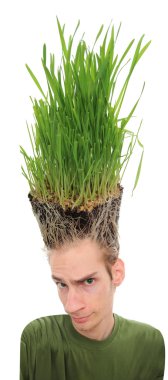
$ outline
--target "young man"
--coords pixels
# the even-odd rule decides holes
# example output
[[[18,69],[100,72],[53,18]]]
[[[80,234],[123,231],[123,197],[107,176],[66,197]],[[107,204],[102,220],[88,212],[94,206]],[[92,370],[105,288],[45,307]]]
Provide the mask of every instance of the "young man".
[[[50,64],[47,68],[46,44],[43,48],[42,64],[45,72],[48,88],[46,96],[28,65],[27,68],[41,93],[43,100],[33,102],[35,125],[29,135],[33,151],[33,158],[21,148],[27,168],[27,173],[22,169],[30,187],[29,199],[31,203],[33,212],[37,219],[45,245],[49,253],[49,262],[53,279],[57,284],[59,296],[67,315],[57,315],[38,319],[30,323],[23,331],[21,342],[21,380],[148,380],[163,379],[164,365],[164,346],[163,339],[159,331],[147,325],[127,320],[113,313],[113,304],[115,289],[124,279],[124,264],[119,258],[118,225],[120,206],[123,189],[121,181],[136,142],[143,148],[134,127],[132,133],[127,124],[132,116],[140,99],[133,101],[134,107],[123,116],[120,112],[129,81],[136,65],[148,47],[151,41],[143,45],[143,35],[137,43],[124,81],[115,93],[118,74],[127,62],[127,55],[134,42],[133,38],[120,56],[114,52],[120,26],[116,34],[112,25],[109,41],[107,42],[108,29],[99,50],[94,51],[94,47],[103,29],[103,24],[99,29],[92,51],[81,36],[75,54],[71,54],[73,39],[78,28],[79,22],[72,37],[65,41],[64,29],[57,20],[62,50],[62,67],[58,71],[58,79],[54,67],[54,55],[50,54]],[[134,189],[137,184],[143,155],[143,151],[138,169]]]
[[[38,319],[30,323],[23,331],[21,341],[21,365],[20,380],[94,380],[148,380],[163,379],[164,371],[164,343],[161,333],[156,329],[148,325],[125,319],[113,313],[113,304],[116,287],[120,285],[124,278],[124,262],[118,258],[110,264],[105,252],[96,241],[86,238],[63,246],[59,249],[50,249],[49,254],[49,261],[52,277],[57,286],[60,299],[67,315],[55,315]]]

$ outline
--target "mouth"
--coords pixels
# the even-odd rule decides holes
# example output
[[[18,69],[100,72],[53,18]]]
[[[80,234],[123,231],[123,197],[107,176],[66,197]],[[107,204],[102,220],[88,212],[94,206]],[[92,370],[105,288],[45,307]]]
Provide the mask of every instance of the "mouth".
[[[71,317],[74,322],[77,323],[83,323],[87,322],[91,315],[84,317]]]

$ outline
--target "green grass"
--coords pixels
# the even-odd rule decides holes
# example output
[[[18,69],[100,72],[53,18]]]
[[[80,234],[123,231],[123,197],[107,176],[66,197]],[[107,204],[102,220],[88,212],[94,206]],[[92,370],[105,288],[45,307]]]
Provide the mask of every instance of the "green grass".
[[[143,146],[138,137],[140,127],[135,126],[133,131],[128,129],[128,125],[139,102],[144,86],[138,99],[134,100],[132,107],[124,118],[120,116],[122,107],[133,71],[151,42],[143,44],[144,34],[138,41],[132,53],[134,39],[130,42],[120,57],[115,52],[121,24],[116,33],[113,25],[107,30],[99,47],[99,53],[95,52],[95,47],[103,31],[103,24],[96,37],[93,48],[89,49],[84,38],[80,39],[74,55],[72,54],[73,42],[80,23],[78,23],[74,33],[66,42],[63,29],[57,17],[57,23],[62,50],[62,58],[60,66],[55,68],[55,55],[50,53],[50,61],[47,65],[47,52],[46,45],[43,46],[42,64],[46,78],[48,91],[44,92],[39,82],[27,64],[26,66],[28,71],[38,88],[42,96],[39,100],[31,98],[35,122],[28,130],[30,140],[32,147],[32,156],[28,155],[22,146],[20,148],[25,161],[26,169],[22,166],[22,172],[29,184],[32,195],[42,200],[53,200],[60,203],[64,207],[68,200],[73,207],[87,204],[88,200],[94,201],[98,196],[104,199],[115,191],[117,186],[121,181],[137,141],[141,148],[142,152],[135,179],[134,188],[136,187],[139,178],[143,154]],[[122,68],[125,75],[122,85],[118,88],[118,77]]]

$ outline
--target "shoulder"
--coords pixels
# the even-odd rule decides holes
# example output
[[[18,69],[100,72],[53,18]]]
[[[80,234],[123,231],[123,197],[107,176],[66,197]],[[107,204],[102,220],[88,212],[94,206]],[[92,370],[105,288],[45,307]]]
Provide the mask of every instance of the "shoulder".
[[[141,371],[142,378],[147,378],[146,373],[152,373],[153,378],[163,379],[164,368],[165,364],[165,348],[163,336],[159,330],[149,324],[127,319],[116,315],[116,322],[118,325],[118,332],[116,336],[118,337],[118,343],[119,341],[122,348],[123,355],[126,355],[130,363],[134,363],[135,368],[138,368],[139,373]]]
[[[163,337],[160,331],[156,328],[149,324],[133,320],[124,318],[120,316],[117,315],[116,318],[118,319],[120,328],[125,330],[127,333],[132,335],[133,334],[136,336],[140,337],[141,335],[144,339],[145,337],[148,338],[158,339],[162,341],[163,341]]]
[[[55,337],[59,338],[61,334],[61,331],[64,325],[64,322],[67,316],[65,315],[51,315],[53,316],[48,316],[39,318],[32,321],[27,324],[23,330],[21,336],[21,340],[27,343],[30,341],[47,340],[52,337],[55,338]]]
[[[127,344],[129,341],[135,345],[137,345],[142,348],[145,348],[145,351],[152,348],[153,351],[162,352],[163,355],[165,349],[164,345],[164,341],[163,337],[161,333],[158,329],[154,327],[149,324],[140,322],[133,320],[127,319],[120,316],[117,316],[119,324],[119,331],[122,337],[127,340]]]
[[[21,378],[28,379],[35,379],[34,374],[36,370],[36,378],[41,379],[47,378],[44,375],[50,373],[51,369],[51,353],[56,359],[56,355],[61,363],[62,358],[63,346],[65,346],[65,335],[64,322],[68,315],[54,315],[52,316],[42,317],[34,320],[27,324],[23,330],[21,335],[20,350],[20,373]]]

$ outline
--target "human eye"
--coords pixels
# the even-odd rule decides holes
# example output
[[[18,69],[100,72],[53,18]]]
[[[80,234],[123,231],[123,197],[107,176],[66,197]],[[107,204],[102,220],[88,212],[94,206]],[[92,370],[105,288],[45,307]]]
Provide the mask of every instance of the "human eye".
[[[56,282],[57,287],[60,289],[64,289],[66,286],[67,285],[61,282]]]
[[[84,283],[89,286],[90,284],[91,286],[94,282],[94,278],[89,278],[85,280]]]

